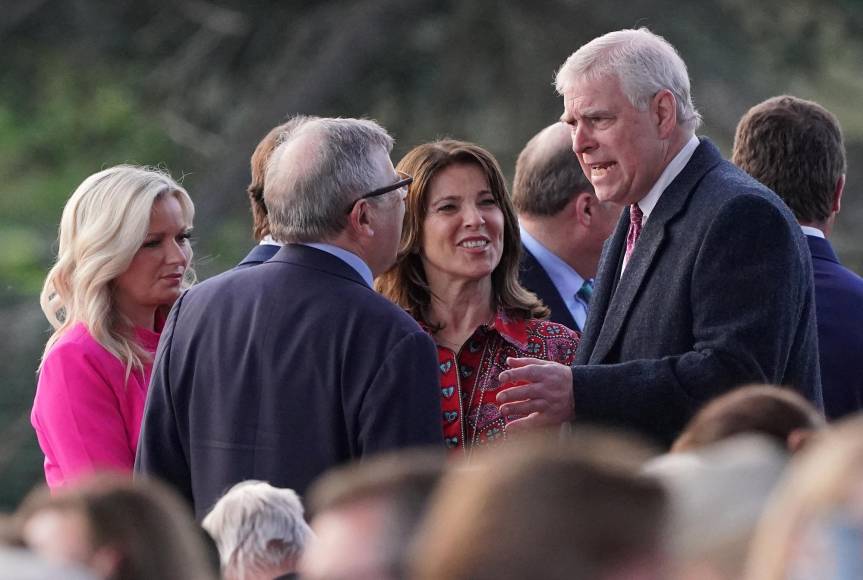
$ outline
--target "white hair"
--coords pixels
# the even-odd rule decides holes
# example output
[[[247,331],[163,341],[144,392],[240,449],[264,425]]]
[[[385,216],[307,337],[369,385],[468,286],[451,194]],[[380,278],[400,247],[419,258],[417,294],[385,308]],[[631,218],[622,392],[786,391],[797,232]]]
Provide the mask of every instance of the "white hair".
[[[595,79],[612,76],[620,81],[622,91],[633,106],[641,111],[646,110],[651,98],[663,89],[669,90],[675,98],[678,126],[694,132],[701,123],[701,116],[694,106],[690,91],[690,82],[686,65],[675,49],[667,40],[645,28],[614,31],[596,38],[581,47],[571,55],[557,73],[555,81],[556,90],[562,95],[577,79]]]
[[[258,573],[293,568],[297,563],[313,533],[303,517],[304,510],[300,499],[292,489],[276,488],[265,482],[249,480],[235,485],[219,500],[201,524],[213,538],[218,548],[225,578],[231,580],[244,580]]]
[[[65,205],[60,223],[58,256],[45,281],[40,297],[41,308],[55,331],[47,341],[42,359],[67,330],[76,323],[83,322],[93,338],[125,365],[127,377],[133,367],[141,371],[151,356],[133,339],[132,324],[116,309],[111,282],[127,270],[146,237],[154,203],[163,196],[172,195],[179,201],[184,221],[191,227],[194,214],[194,206],[187,192],[163,170],[127,165],[118,165],[89,176],[77,188]],[[183,285],[188,287],[194,280],[194,272],[189,268]]]
[[[268,209],[271,233],[276,240],[286,243],[323,241],[338,234],[347,224],[345,211],[355,199],[374,188],[377,169],[370,155],[376,147],[390,153],[394,141],[381,126],[372,120],[337,118],[311,118],[287,137],[275,150],[270,158],[264,181],[264,198]]]

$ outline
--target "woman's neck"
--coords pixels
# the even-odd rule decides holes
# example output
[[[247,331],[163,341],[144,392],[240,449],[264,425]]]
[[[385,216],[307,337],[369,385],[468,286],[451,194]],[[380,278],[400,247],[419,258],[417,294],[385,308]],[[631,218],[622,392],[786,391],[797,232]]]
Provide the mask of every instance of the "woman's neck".
[[[443,326],[435,335],[437,342],[457,352],[478,326],[492,322],[496,312],[490,276],[477,281],[455,281],[445,284],[431,284],[432,297],[430,310],[431,324]]]
[[[149,306],[134,305],[135,307],[119,305],[120,312],[131,322],[133,326],[141,328],[155,332],[155,325],[157,308]]]

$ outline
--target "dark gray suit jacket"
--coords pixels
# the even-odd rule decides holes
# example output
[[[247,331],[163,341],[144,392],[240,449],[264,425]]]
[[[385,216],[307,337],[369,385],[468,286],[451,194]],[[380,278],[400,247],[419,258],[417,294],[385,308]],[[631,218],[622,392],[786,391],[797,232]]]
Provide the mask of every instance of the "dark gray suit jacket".
[[[281,246],[270,244],[258,244],[252,248],[249,252],[238,265],[238,267],[245,267],[254,265],[258,265],[270,259],[277,253]]]
[[[695,411],[709,399],[746,382],[764,382],[791,386],[822,408],[811,262],[805,239],[791,212],[775,194],[726,161],[709,141],[703,138],[690,161],[663,193],[644,228],[622,278],[619,274],[629,222],[628,210],[624,212],[615,232],[604,247],[585,331],[578,350],[573,375],[576,421],[595,421],[631,428],[669,445]]]
[[[253,267],[233,269],[193,287],[176,301],[163,331],[156,357],[139,443],[135,471],[159,477],[172,485],[192,502],[199,519],[231,485],[246,479],[258,479],[303,493],[314,478],[333,466],[383,450],[420,445],[443,446],[439,377],[435,344],[410,316],[367,286],[358,273],[339,258],[307,246],[287,245],[268,261]]]

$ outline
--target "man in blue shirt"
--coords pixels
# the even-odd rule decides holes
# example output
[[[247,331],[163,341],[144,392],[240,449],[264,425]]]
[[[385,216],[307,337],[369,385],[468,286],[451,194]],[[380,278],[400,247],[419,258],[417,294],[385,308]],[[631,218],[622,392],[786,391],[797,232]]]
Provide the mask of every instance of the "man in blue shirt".
[[[584,330],[592,285],[604,242],[611,233],[620,216],[622,206],[613,202],[599,202],[573,151],[569,127],[563,123],[555,123],[541,131],[530,140],[518,157],[513,187],[513,201],[519,213],[520,229],[523,248],[520,276],[521,283],[539,297],[551,310],[550,319],[573,329]]]

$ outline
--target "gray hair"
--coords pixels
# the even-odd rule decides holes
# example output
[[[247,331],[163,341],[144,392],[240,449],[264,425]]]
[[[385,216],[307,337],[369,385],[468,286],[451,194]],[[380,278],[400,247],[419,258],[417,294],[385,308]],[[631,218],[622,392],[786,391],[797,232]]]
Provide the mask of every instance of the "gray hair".
[[[303,517],[304,511],[301,501],[294,490],[274,487],[265,482],[248,479],[232,487],[216,504],[210,513],[204,518],[202,525],[213,538],[218,548],[223,569],[226,578],[241,580],[249,574],[277,569],[297,563],[313,533]]]
[[[340,233],[347,223],[345,211],[356,198],[376,187],[375,179],[378,172],[371,155],[376,147],[382,148],[387,154],[392,150],[393,140],[379,124],[371,120],[336,118],[317,118],[308,121],[285,139],[272,154],[265,177],[264,199],[269,210],[270,229],[274,238],[283,243],[324,241]]]
[[[577,158],[573,151],[569,127],[563,123],[555,123],[541,131],[528,142],[517,159],[512,194],[513,202],[519,213],[537,216],[553,216],[561,212],[574,197],[583,192],[593,192],[593,186],[585,175]]]
[[[614,31],[596,38],[581,47],[569,57],[556,75],[555,88],[562,95],[575,80],[582,78],[593,79],[615,75],[620,81],[622,90],[632,105],[642,111],[646,109],[651,98],[665,88],[672,93],[676,101],[678,126],[695,132],[701,122],[701,116],[695,108],[690,92],[690,83],[686,65],[675,49],[667,40],[645,28]]]

